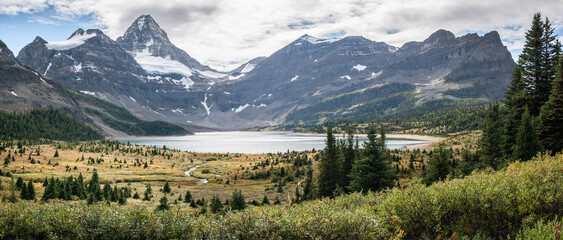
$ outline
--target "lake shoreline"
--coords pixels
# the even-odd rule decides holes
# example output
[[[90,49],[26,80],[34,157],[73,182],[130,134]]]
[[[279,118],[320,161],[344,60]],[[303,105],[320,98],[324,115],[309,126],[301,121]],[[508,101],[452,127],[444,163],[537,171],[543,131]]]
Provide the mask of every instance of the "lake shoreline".
[[[271,153],[291,151],[303,151],[315,149],[324,149],[326,134],[307,134],[284,131],[260,132],[251,132],[231,131],[229,132],[219,132],[197,133],[195,135],[179,136],[140,137],[124,138],[119,138],[113,139],[122,142],[129,142],[133,144],[162,147],[165,146],[170,149],[177,149],[182,151],[186,151],[212,153],[233,153],[252,154]],[[389,134],[387,138],[388,149],[404,149],[427,148],[433,143],[443,139],[438,137],[415,135]],[[363,142],[367,140],[366,134],[358,134],[359,140]],[[341,137],[342,135],[336,133],[335,137]]]

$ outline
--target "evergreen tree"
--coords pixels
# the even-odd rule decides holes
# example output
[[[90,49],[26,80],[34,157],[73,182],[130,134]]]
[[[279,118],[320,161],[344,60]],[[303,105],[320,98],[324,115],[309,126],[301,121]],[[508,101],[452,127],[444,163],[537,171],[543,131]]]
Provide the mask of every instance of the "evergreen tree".
[[[171,189],[168,181],[166,181],[164,185],[162,190],[163,190],[164,193],[170,193],[171,191]]]
[[[444,144],[442,143],[434,150],[430,159],[428,168],[424,175],[422,183],[429,185],[437,181],[444,181],[451,172],[451,168],[449,160],[452,154],[450,150],[445,148]]]
[[[343,174],[342,181],[338,184],[341,186],[348,186],[350,183],[350,179],[348,175],[352,172],[352,168],[356,159],[356,150],[354,146],[354,129],[350,128],[349,130],[348,128],[346,139],[343,145],[343,153],[344,159],[342,169],[342,176]]]
[[[318,187],[319,195],[323,197],[331,197],[341,176],[340,171],[341,166],[340,161],[340,153],[338,148],[336,144],[336,140],[333,135],[332,128],[328,128],[327,131],[326,147],[325,147],[322,158],[319,165],[319,170]]]
[[[550,150],[554,154],[561,151],[563,148],[563,58],[561,58],[559,62],[557,76],[553,83],[552,91],[548,101],[541,109],[540,116],[539,136],[540,135],[542,144],[546,150]]]
[[[20,199],[25,200],[27,200],[29,198],[28,193],[28,189],[26,183],[24,182],[20,192]]]
[[[150,183],[148,184],[147,185],[146,191],[145,191],[143,200],[146,201],[150,201],[152,197],[152,189]]]
[[[192,196],[190,192],[191,191],[187,191],[184,198],[184,202],[187,203],[191,202],[193,199],[192,200]]]
[[[92,194],[93,199],[94,197],[94,201],[101,201],[103,196],[102,192],[100,188],[99,177],[96,169],[94,169],[93,172],[92,177],[90,180],[88,188],[88,192]]]
[[[381,138],[376,140],[377,134],[374,126],[370,125],[367,135],[368,141],[364,143],[364,157],[356,162],[353,166],[350,176],[351,181],[349,187],[351,191],[361,191],[365,193],[369,190],[374,191],[380,191],[384,189],[393,187],[397,178],[396,174],[389,159],[385,149],[385,134],[383,128],[381,130]]]
[[[520,66],[516,66],[513,72],[510,84],[505,94],[503,113],[503,133],[504,137],[502,139],[502,152],[505,159],[510,159],[513,155],[514,146],[516,143],[516,138],[518,129],[524,109],[526,105],[526,99],[527,95],[522,77]]]
[[[22,178],[20,177],[18,177],[15,185],[17,190],[20,190],[21,191],[25,184]]]
[[[9,202],[13,203],[17,202],[16,192],[15,194],[16,189],[13,178],[12,179],[10,187],[11,185],[11,193],[8,199]]]
[[[223,205],[221,201],[217,196],[213,196],[210,205],[210,211],[213,213],[217,213],[223,210]]]
[[[526,40],[523,50],[519,58],[518,65],[522,67],[522,74],[528,95],[527,102],[531,116],[538,116],[541,107],[548,99],[551,88],[551,81],[554,79],[557,54],[557,43],[553,34],[553,29],[548,19],[544,22],[540,13],[536,13],[533,18],[531,28],[527,31],[525,36]]]
[[[59,154],[57,149],[54,155],[54,157],[59,157]]]
[[[503,137],[503,124],[498,104],[492,104],[489,108],[487,115],[485,119],[484,128],[482,132],[481,138],[479,142],[480,148],[480,160],[487,165],[497,170],[500,165],[500,161],[502,157],[501,144],[501,140]]]
[[[270,202],[266,195],[264,195],[264,197],[262,201],[262,205],[268,205],[266,206],[270,205]]]
[[[157,207],[156,210],[158,211],[169,210],[170,206],[168,205],[168,201],[166,197],[164,196],[160,199],[160,203]]]
[[[307,175],[306,177],[305,184],[303,192],[303,198],[306,200],[310,200],[314,198],[314,191],[313,174],[313,170],[310,166],[307,171]]]
[[[90,192],[89,194],[88,192],[87,201],[87,205],[91,205],[95,202],[94,195],[94,194]]]
[[[232,194],[230,203],[231,205],[231,209],[234,210],[244,210],[247,206],[246,202],[243,195],[241,191],[236,191]]]
[[[35,200],[36,195],[32,180],[29,180],[28,184],[27,185],[27,194],[28,200]]]
[[[529,160],[539,152],[542,151],[542,147],[537,136],[535,124],[532,118],[529,113],[528,108],[525,108],[524,114],[522,116],[521,124],[518,131],[514,153],[514,158],[523,161]]]

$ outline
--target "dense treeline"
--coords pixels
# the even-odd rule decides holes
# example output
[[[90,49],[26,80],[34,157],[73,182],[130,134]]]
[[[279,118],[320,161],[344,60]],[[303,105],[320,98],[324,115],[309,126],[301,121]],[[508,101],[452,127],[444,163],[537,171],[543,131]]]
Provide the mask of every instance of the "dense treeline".
[[[397,188],[383,193],[351,194],[331,199],[325,199],[287,206],[252,207],[227,214],[212,214],[171,207],[172,211],[152,211],[147,207],[124,208],[102,204],[87,205],[47,204],[21,203],[0,205],[0,235],[6,239],[44,239],[54,236],[65,239],[97,239],[111,237],[117,239],[325,239],[506,239],[556,239],[560,231],[563,200],[563,185],[557,183],[563,182],[563,154],[552,157],[545,156],[529,162],[513,164],[504,170],[491,174],[477,174],[463,179],[426,186],[421,184],[415,184],[404,189]]]
[[[345,193],[354,192],[380,191],[395,186],[398,179],[395,169],[392,166],[391,155],[385,144],[385,133],[382,127],[380,130],[380,137],[377,139],[377,131],[372,123],[367,133],[368,141],[364,142],[362,150],[359,147],[358,139],[354,139],[354,129],[349,129],[346,136],[338,142],[334,136],[331,128],[328,129],[325,149],[320,154],[319,161],[319,170],[315,187],[310,185],[310,193],[304,196],[306,200],[318,197],[332,197],[341,195]],[[305,187],[307,188],[307,184],[314,184],[308,182]]]
[[[408,113],[399,113],[379,118],[376,123],[385,127],[388,131],[397,132],[397,131],[430,135],[437,135],[441,136],[462,131],[471,130],[479,130],[483,128],[483,123],[488,109],[487,105],[479,104],[478,105],[468,106],[445,107],[439,110],[429,110],[425,108],[416,109]],[[334,132],[347,131],[345,129],[356,128],[359,133],[366,133],[369,128],[369,124],[361,121],[344,120],[340,121],[328,122],[321,125],[311,124],[309,125],[288,123],[280,127],[283,130],[303,131],[321,133],[325,133],[327,128],[333,128]],[[439,105],[446,104],[442,101],[435,102],[431,101],[430,105]]]
[[[48,139],[70,141],[81,141],[102,139],[103,137],[100,133],[90,128],[83,123],[76,120],[64,113],[56,110],[48,109],[37,109],[27,113],[8,113],[0,111],[0,140],[23,139],[31,140],[44,139]]]
[[[491,105],[488,109],[482,136],[480,140],[480,148],[476,155],[480,162],[495,169],[505,166],[509,162],[517,160],[527,161],[539,152],[548,151],[553,154],[563,149],[563,60],[561,56],[561,45],[556,36],[548,18],[542,19],[541,14],[537,12],[534,16],[531,29],[526,32],[526,42],[517,66],[513,73],[510,85],[506,92],[506,97],[502,105],[496,104]]]

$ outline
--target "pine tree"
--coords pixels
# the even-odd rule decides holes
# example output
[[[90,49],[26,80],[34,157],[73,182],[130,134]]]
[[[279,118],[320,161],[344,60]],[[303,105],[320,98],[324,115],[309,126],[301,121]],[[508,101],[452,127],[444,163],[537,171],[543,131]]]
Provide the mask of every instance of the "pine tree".
[[[266,206],[270,205],[270,202],[266,195],[265,194],[262,201],[262,205],[266,205]]]
[[[59,157],[59,154],[57,149],[54,155],[54,157]]]
[[[397,177],[386,152],[385,143],[385,134],[383,128],[381,128],[381,138],[376,140],[377,134],[374,126],[370,125],[367,135],[369,141],[364,143],[364,157],[356,162],[353,166],[350,176],[351,181],[349,188],[352,191],[361,191],[365,193],[370,190],[373,191],[380,191],[384,189],[394,187]]]
[[[556,38],[553,34],[554,29],[552,28],[548,18],[544,22],[540,13],[536,13],[533,18],[531,28],[527,31],[525,36],[526,40],[523,50],[519,58],[518,65],[522,67],[522,75],[525,82],[528,95],[527,102],[531,116],[538,116],[541,106],[548,100],[551,88],[551,83],[555,74],[556,59],[558,54]]]
[[[422,182],[429,185],[437,181],[444,181],[451,172],[451,168],[449,160],[452,154],[450,150],[445,148],[444,144],[442,143],[434,150],[430,159],[428,169],[425,173]]]
[[[481,138],[479,142],[480,148],[480,158],[482,162],[488,166],[492,167],[493,169],[497,169],[500,165],[500,161],[502,157],[501,144],[501,140],[503,136],[503,124],[498,104],[493,104],[489,106],[488,112],[485,119],[484,128],[482,132]]]
[[[11,186],[11,193],[8,199],[8,201],[13,203],[17,202],[16,192],[15,194],[16,189],[13,178],[12,177]]]
[[[303,198],[306,200],[310,200],[314,198],[314,191],[313,174],[313,170],[310,166],[307,171],[307,175],[306,177],[305,184],[303,192]]]
[[[217,213],[223,210],[223,205],[221,201],[217,196],[213,196],[210,205],[210,211],[213,213]]]
[[[187,191],[184,198],[184,202],[187,203],[191,202],[192,200],[192,196],[190,192],[191,191]]]
[[[554,154],[561,151],[563,148],[563,57],[559,61],[557,76],[553,83],[552,91],[548,101],[541,109],[540,116],[539,134],[541,138],[541,141],[546,150],[550,150]]]
[[[232,194],[230,203],[231,205],[231,209],[234,210],[244,210],[247,206],[246,202],[243,195],[241,191],[236,191]]]
[[[524,113],[522,116],[521,124],[519,128],[514,153],[514,158],[523,161],[529,160],[539,152],[542,151],[542,147],[537,136],[535,124],[527,108],[526,107]]]
[[[18,177],[18,178],[15,185],[17,190],[20,190],[21,191],[25,184],[22,178],[20,177]]]
[[[341,166],[340,161],[340,153],[338,148],[336,145],[336,140],[333,135],[332,128],[327,128],[327,138],[325,143],[326,145],[322,158],[319,165],[319,170],[318,187],[319,195],[325,197],[331,197],[341,176],[340,171]]]
[[[526,99],[527,95],[522,77],[521,68],[520,66],[516,66],[513,72],[511,82],[505,94],[503,113],[503,133],[504,137],[502,139],[502,152],[505,159],[510,159],[513,155],[514,146],[516,143],[516,138],[518,129],[524,109],[526,105]]]
[[[160,199],[160,203],[157,207],[156,210],[158,211],[169,210],[170,206],[168,205],[168,201],[166,197],[164,196]]]
[[[338,184],[341,186],[348,186],[350,183],[350,179],[348,175],[352,172],[352,168],[356,159],[356,150],[354,147],[354,129],[350,128],[347,132],[347,136],[345,141],[343,145],[343,153],[344,159],[342,169],[342,176],[343,174],[342,181]]]
[[[27,198],[28,196],[27,200],[35,200],[36,195],[32,180],[29,180],[29,181],[27,185]]]
[[[94,169],[93,172],[92,177],[90,180],[88,190],[89,193],[92,193],[92,196],[96,202],[102,200],[103,196],[102,192],[100,188],[99,177],[96,169]]]
[[[27,200],[29,198],[28,193],[28,189],[26,183],[24,182],[20,192],[20,199],[25,200]]]
[[[163,189],[162,189],[165,194],[168,193],[172,192],[171,191],[171,189],[168,181],[166,181],[163,187]]]
[[[146,201],[150,201],[152,197],[152,189],[150,183],[148,184],[147,185],[146,191],[145,191],[143,200]]]

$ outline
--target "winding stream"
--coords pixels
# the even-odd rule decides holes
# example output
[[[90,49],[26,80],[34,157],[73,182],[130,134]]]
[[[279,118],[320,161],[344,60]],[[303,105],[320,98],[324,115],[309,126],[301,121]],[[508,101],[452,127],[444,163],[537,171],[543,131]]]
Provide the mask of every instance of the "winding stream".
[[[187,176],[192,177],[197,179],[203,184],[207,183],[208,181],[207,179],[203,178],[198,178],[194,176],[191,175],[191,172],[195,170],[200,166],[206,163],[208,161],[206,161],[202,162],[202,163],[195,166],[191,168],[187,171],[185,173]]]

